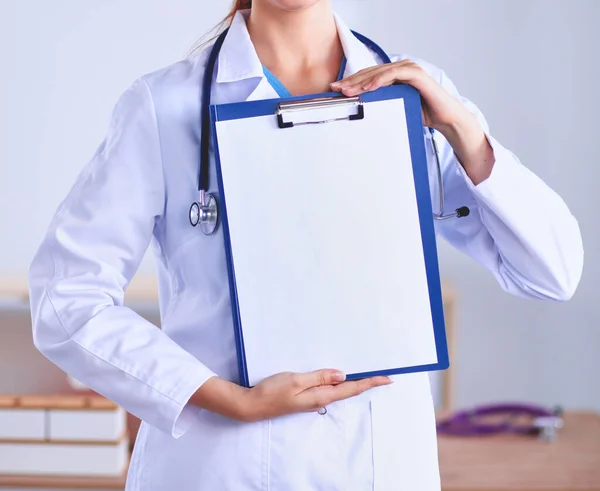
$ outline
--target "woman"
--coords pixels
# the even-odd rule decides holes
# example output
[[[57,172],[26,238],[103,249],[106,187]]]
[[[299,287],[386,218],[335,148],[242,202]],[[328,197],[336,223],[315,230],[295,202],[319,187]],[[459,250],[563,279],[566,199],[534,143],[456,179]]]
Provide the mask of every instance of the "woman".
[[[119,99],[106,139],[61,205],[30,268],[30,287],[35,345],[62,369],[143,420],[130,467],[127,489],[192,491],[439,490],[434,414],[427,374],[403,375],[392,380],[382,377],[345,383],[343,374],[329,368],[308,374],[279,374],[248,390],[236,385],[237,369],[222,231],[207,237],[189,225],[186,215],[189,204],[196,199],[196,177],[199,147],[199,94],[209,49],[193,57],[140,79]],[[274,98],[283,91],[295,95],[335,90],[351,96],[399,81],[415,86],[422,93],[425,125],[436,129],[448,207],[470,206],[469,217],[437,223],[438,233],[489,269],[506,291],[526,297],[566,301],[573,293],[580,278],[583,254],[578,225],[561,199],[488,134],[484,118],[472,103],[460,96],[445,73],[429,64],[398,56],[384,67],[332,12],[329,0],[254,0],[251,10],[239,0],[216,68],[212,97],[214,103]],[[162,331],[122,305],[124,292],[151,241],[159,269]],[[427,142],[432,177],[435,171],[431,142]],[[345,60],[344,78],[333,85]],[[432,178],[432,194],[437,196],[437,185]]]

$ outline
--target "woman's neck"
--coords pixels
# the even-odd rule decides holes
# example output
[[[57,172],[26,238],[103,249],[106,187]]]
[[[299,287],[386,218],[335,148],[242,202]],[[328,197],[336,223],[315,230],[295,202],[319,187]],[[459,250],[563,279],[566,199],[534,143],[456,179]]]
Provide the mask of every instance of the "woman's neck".
[[[323,0],[310,7],[300,10],[286,11],[276,7],[266,1],[255,1],[247,24],[249,33],[261,63],[277,76],[293,95],[329,90],[329,83],[334,81],[339,69],[343,54],[332,9],[329,0]]]

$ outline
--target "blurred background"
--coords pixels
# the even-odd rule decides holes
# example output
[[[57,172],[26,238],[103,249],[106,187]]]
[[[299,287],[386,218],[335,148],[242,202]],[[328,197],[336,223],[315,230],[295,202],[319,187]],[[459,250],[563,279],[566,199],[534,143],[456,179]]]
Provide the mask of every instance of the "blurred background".
[[[600,223],[598,218],[600,163],[596,120],[600,111],[599,0],[334,0],[335,9],[352,28],[369,36],[390,53],[407,53],[442,67],[463,93],[480,107],[488,119],[492,134],[562,196],[580,222],[586,254],[583,278],[574,299],[564,305],[518,299],[502,292],[490,274],[440,240],[439,247],[441,268],[451,308],[452,368],[446,377],[432,376],[436,402],[441,411],[495,402],[514,401],[548,406],[560,405],[568,411],[600,412],[600,315],[598,297]],[[231,1],[151,0],[0,0],[0,142],[0,220],[3,239],[0,246],[0,394],[52,394],[72,391],[65,376],[42,358],[32,347],[26,293],[27,268],[55,210],[103,138],[112,109],[119,95],[138,77],[184,58],[199,39],[228,13]],[[129,304],[158,323],[157,306],[151,293],[136,295]],[[154,269],[151,256],[146,258],[138,274],[144,285],[151,285]]]

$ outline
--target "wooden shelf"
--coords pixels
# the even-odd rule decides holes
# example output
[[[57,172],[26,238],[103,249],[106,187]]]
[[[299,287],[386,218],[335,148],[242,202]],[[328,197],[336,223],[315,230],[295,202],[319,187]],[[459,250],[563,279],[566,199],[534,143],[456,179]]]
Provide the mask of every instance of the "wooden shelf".
[[[111,490],[124,490],[125,487],[126,475],[119,477],[64,477],[38,476],[0,475],[0,487],[24,488],[35,489],[68,489]]]

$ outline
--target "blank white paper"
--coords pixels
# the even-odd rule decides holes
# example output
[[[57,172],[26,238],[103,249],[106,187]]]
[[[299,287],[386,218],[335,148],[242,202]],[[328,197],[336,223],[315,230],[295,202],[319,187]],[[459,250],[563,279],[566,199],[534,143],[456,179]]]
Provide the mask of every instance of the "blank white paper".
[[[284,371],[304,372],[322,368],[336,368],[351,374],[438,363],[437,358],[403,99],[366,103],[364,119],[279,129],[274,115],[217,122],[217,136],[249,380],[252,385],[273,374]]]

